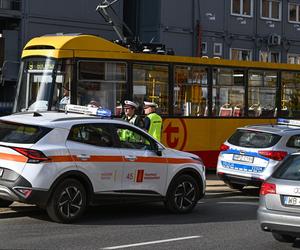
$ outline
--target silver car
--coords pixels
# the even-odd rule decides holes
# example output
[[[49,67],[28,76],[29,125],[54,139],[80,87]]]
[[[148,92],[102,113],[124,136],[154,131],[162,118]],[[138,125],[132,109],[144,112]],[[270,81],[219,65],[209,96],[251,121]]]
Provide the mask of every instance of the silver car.
[[[283,242],[293,242],[296,238],[300,237],[300,153],[296,153],[289,156],[276,170],[269,179],[268,179],[262,184],[260,192],[260,203],[258,211],[258,219],[262,230],[271,232],[276,240]]]
[[[286,123],[288,124],[281,124],[257,125],[238,128],[232,136],[225,142],[221,145],[217,168],[217,174],[229,187],[242,190],[246,185],[258,186],[274,172],[277,167],[287,155],[295,152],[300,149],[300,126],[296,126],[293,124]]]

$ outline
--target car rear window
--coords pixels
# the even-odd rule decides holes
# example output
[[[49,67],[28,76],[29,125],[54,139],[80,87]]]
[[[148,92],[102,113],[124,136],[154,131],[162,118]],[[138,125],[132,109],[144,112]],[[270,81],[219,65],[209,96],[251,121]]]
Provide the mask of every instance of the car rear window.
[[[37,142],[39,140],[48,133],[48,132],[52,130],[49,128],[38,126],[29,125],[23,124],[0,121],[0,142],[18,143],[29,144]]]
[[[270,133],[255,131],[250,130],[238,129],[228,140],[229,143],[238,146],[252,148],[266,148],[274,146],[280,139],[281,137],[282,136]]]
[[[300,179],[300,155],[292,155],[288,157],[287,157],[285,161],[281,164],[273,174],[272,177],[280,179],[292,180],[296,180],[299,181]]]

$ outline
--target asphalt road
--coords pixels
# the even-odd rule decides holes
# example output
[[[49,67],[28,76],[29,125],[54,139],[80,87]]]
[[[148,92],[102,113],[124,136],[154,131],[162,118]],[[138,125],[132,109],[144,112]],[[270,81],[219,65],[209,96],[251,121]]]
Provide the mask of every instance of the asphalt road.
[[[78,223],[70,225],[52,223],[45,212],[33,206],[26,206],[16,203],[10,209],[0,210],[0,249],[155,249],[267,249],[289,249],[300,248],[300,241],[290,244],[276,242],[270,234],[260,230],[256,217],[256,212],[258,204],[258,195],[256,189],[249,189],[244,193],[228,189],[220,181],[214,180],[214,176],[209,177],[206,198],[200,201],[193,213],[185,215],[179,215],[169,214],[160,203],[148,204],[96,207],[90,208],[82,219]]]

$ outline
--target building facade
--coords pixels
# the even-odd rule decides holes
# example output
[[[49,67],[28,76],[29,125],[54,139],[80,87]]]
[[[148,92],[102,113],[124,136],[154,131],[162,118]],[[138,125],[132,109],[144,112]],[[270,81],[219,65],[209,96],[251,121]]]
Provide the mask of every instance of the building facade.
[[[138,36],[145,41],[149,41],[153,40],[164,43],[173,48],[178,55],[218,57],[227,59],[246,60],[254,60],[258,61],[300,63],[300,0],[190,0],[186,1],[172,0],[162,0],[143,1],[135,0],[139,3],[138,20],[131,25],[138,28]]]

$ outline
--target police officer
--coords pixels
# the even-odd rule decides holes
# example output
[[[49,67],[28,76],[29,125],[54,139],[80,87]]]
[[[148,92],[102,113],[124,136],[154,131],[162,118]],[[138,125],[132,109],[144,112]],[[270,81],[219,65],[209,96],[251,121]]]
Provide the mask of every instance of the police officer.
[[[157,104],[153,102],[149,102],[145,101],[144,104],[144,112],[146,116],[144,120],[144,124],[146,131],[159,141],[161,141],[162,120],[162,119],[156,112]]]
[[[124,103],[124,110],[125,116],[124,114],[123,119],[131,124],[132,124],[143,129],[144,128],[144,124],[143,120],[140,116],[136,114],[136,109],[137,111],[138,106],[136,103],[129,100],[125,100]]]

